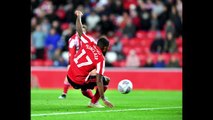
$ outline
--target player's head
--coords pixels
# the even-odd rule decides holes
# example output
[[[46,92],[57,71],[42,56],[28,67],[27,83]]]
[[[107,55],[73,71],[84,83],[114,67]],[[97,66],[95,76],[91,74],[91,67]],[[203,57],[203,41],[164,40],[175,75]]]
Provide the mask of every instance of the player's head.
[[[107,38],[105,36],[101,36],[103,37],[100,37],[97,43],[97,46],[101,49],[104,56],[105,56],[105,55],[107,51],[109,46],[109,42]]]
[[[87,31],[87,26],[83,24],[82,27],[84,33],[88,32]]]

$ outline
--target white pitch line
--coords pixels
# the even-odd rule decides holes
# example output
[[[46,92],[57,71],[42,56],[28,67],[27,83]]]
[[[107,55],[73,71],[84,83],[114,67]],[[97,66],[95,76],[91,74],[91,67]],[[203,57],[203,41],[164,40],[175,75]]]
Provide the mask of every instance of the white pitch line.
[[[134,111],[142,111],[155,110],[170,109],[178,109],[183,107],[180,106],[178,107],[168,107],[154,108],[141,108],[127,109],[113,110],[107,110],[103,111],[105,110],[90,111],[73,112],[67,112],[53,113],[39,114],[31,114],[31,117],[36,116],[48,116],[61,115],[80,114],[87,114],[92,113],[107,112],[119,112]]]

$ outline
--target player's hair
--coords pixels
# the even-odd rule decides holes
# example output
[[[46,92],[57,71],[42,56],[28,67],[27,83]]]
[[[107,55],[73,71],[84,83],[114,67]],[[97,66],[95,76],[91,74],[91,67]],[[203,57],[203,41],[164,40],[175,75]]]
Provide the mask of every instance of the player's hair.
[[[98,46],[101,48],[105,48],[103,47],[109,46],[109,42],[107,38],[103,36],[101,37],[100,37],[97,43],[97,47]]]

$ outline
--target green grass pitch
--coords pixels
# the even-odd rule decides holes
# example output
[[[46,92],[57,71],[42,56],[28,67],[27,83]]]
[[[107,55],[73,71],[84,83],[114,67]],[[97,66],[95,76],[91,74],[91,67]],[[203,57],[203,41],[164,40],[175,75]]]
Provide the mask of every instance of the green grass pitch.
[[[64,100],[59,100],[58,97],[61,94],[62,90],[54,89],[55,90],[39,89],[31,89],[31,120],[182,120],[182,91],[160,91],[138,90],[134,90],[127,94],[122,94],[115,90],[107,90],[105,94],[108,99],[114,104],[114,108],[88,108],[87,105],[89,103],[89,99],[83,96],[79,90],[75,90],[71,89],[68,92],[67,98]],[[100,99],[100,102],[103,106],[103,103]],[[93,93],[95,92],[93,89]]]

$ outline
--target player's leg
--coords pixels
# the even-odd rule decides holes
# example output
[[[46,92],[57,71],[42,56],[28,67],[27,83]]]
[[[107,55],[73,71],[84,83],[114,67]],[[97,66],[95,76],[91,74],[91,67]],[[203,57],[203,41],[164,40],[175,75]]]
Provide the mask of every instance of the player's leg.
[[[107,90],[109,82],[110,82],[110,78],[106,76],[103,76],[102,78],[104,86],[104,92]],[[98,89],[96,89],[96,92],[91,100],[91,103],[97,103],[100,97]]]
[[[61,95],[60,94],[59,99],[65,99],[67,95],[68,90],[70,86],[69,81],[68,83],[67,77],[65,77],[64,82],[63,91]]]
[[[63,90],[62,94],[57,98],[61,99],[65,99],[67,95],[68,90],[70,86],[70,85],[68,81],[66,76],[64,79],[64,82]],[[67,70],[70,66],[69,64],[67,67]]]
[[[100,105],[98,101],[100,97],[98,89],[96,89],[96,92],[92,98],[88,106],[89,107],[103,108],[105,106]],[[87,85],[88,90],[89,89],[92,89],[97,86],[96,82],[96,78],[95,80],[87,80],[89,81]],[[109,83],[110,79],[107,77],[105,76],[101,79],[103,80],[104,88],[104,92],[105,92]]]
[[[89,89],[81,89],[82,94],[87,97],[87,98],[92,99],[93,95],[92,91]]]
[[[92,99],[93,95],[92,91],[90,90],[92,89],[88,89],[87,86],[85,88],[81,89],[82,94],[87,97],[91,99]],[[90,81],[95,82],[96,82],[96,69],[92,70],[90,73],[90,77],[89,75],[88,81],[92,82]],[[94,86],[97,84],[95,84],[91,85]],[[94,88],[95,87],[93,87],[93,88]]]
[[[85,84],[84,87],[81,88],[81,91],[83,95],[90,99],[92,99],[93,95],[92,91],[90,90],[94,88],[96,84],[95,85],[96,80],[96,76],[94,75],[90,75],[92,76],[89,76],[88,80]],[[90,85],[88,88],[88,84],[90,81]]]

